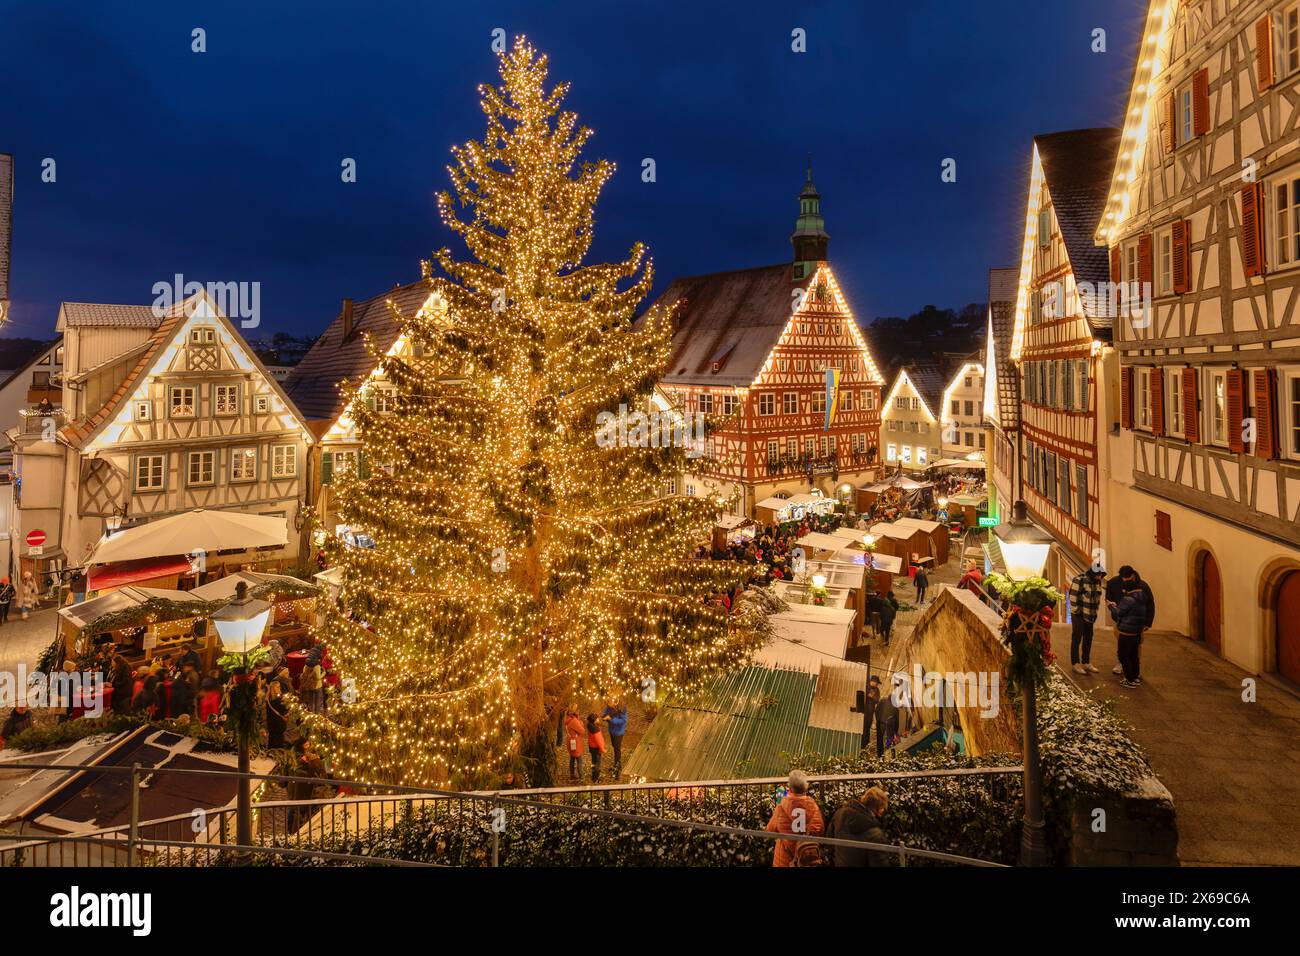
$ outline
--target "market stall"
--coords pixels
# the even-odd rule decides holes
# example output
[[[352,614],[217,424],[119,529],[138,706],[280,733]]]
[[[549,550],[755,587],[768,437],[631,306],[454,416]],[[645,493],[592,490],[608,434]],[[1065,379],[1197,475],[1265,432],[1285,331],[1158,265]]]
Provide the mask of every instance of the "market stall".
[[[225,604],[234,599],[237,586],[241,581],[247,584],[250,592],[271,603],[272,609],[263,643],[276,640],[285,651],[289,652],[309,643],[315,619],[316,600],[322,590],[319,586],[291,576],[249,571],[239,571],[193,589],[190,595],[215,604]]]
[[[900,518],[893,523],[898,526],[919,528],[928,535],[930,543],[930,549],[928,553],[933,557],[937,566],[941,566],[947,563],[949,558],[949,531],[948,526],[939,522],[920,518]]]
[[[835,508],[835,499],[827,497],[819,493],[799,493],[788,498],[774,497],[765,498],[755,504],[754,517],[757,522],[764,525],[777,525],[793,521],[799,521],[808,515],[822,515],[832,513]]]
[[[949,497],[949,507],[950,517],[956,520],[959,508],[963,528],[977,527],[980,515],[987,512],[987,494],[960,494]]]
[[[731,514],[724,514],[719,517],[713,528],[711,546],[714,551],[724,551],[736,544],[745,544],[755,539],[759,526],[754,520],[741,515]]]
[[[156,657],[169,656],[185,647],[192,647],[200,652],[206,670],[215,658],[216,637],[206,618],[212,612],[205,601],[192,599],[188,592],[127,585],[87,601],[59,609],[59,627],[67,659],[76,660],[93,654],[96,648],[108,643],[133,666],[150,662]]]

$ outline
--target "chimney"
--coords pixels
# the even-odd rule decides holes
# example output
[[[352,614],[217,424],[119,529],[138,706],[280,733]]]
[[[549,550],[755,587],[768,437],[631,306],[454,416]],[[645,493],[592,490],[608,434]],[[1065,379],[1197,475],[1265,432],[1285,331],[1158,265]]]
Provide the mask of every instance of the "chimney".
[[[353,300],[345,297],[342,301],[342,333],[341,342],[346,342],[351,338],[354,331],[354,307]]]

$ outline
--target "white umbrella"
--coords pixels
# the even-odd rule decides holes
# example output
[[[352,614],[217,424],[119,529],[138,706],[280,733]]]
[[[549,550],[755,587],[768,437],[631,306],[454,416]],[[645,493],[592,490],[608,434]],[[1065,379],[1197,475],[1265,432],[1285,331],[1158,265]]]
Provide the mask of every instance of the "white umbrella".
[[[235,512],[198,509],[129,528],[101,539],[87,563],[94,564],[145,559],[174,555],[267,547],[284,547],[288,541],[287,519],[282,517],[254,515]]]

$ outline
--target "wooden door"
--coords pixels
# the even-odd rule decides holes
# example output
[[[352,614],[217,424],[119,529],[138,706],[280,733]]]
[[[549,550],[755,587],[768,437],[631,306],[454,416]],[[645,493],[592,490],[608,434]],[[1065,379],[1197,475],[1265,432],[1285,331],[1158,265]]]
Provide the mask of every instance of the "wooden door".
[[[1290,681],[1300,684],[1300,572],[1291,572],[1284,579],[1278,591],[1275,613],[1277,672]]]
[[[1222,589],[1221,578],[1217,563],[1212,554],[1206,552],[1202,559],[1200,582],[1200,638],[1217,653],[1221,651],[1222,615]]]

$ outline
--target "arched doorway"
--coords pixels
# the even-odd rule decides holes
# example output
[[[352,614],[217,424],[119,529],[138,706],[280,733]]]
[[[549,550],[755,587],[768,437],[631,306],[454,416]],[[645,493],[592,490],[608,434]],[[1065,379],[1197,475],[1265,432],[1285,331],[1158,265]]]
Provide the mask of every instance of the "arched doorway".
[[[1300,685],[1300,571],[1291,571],[1284,577],[1277,591],[1274,619],[1276,659],[1277,674]]]
[[[1196,582],[1198,598],[1197,605],[1197,637],[1217,653],[1221,653],[1222,635],[1222,584],[1220,570],[1213,554],[1208,551],[1202,551],[1198,559]]]

